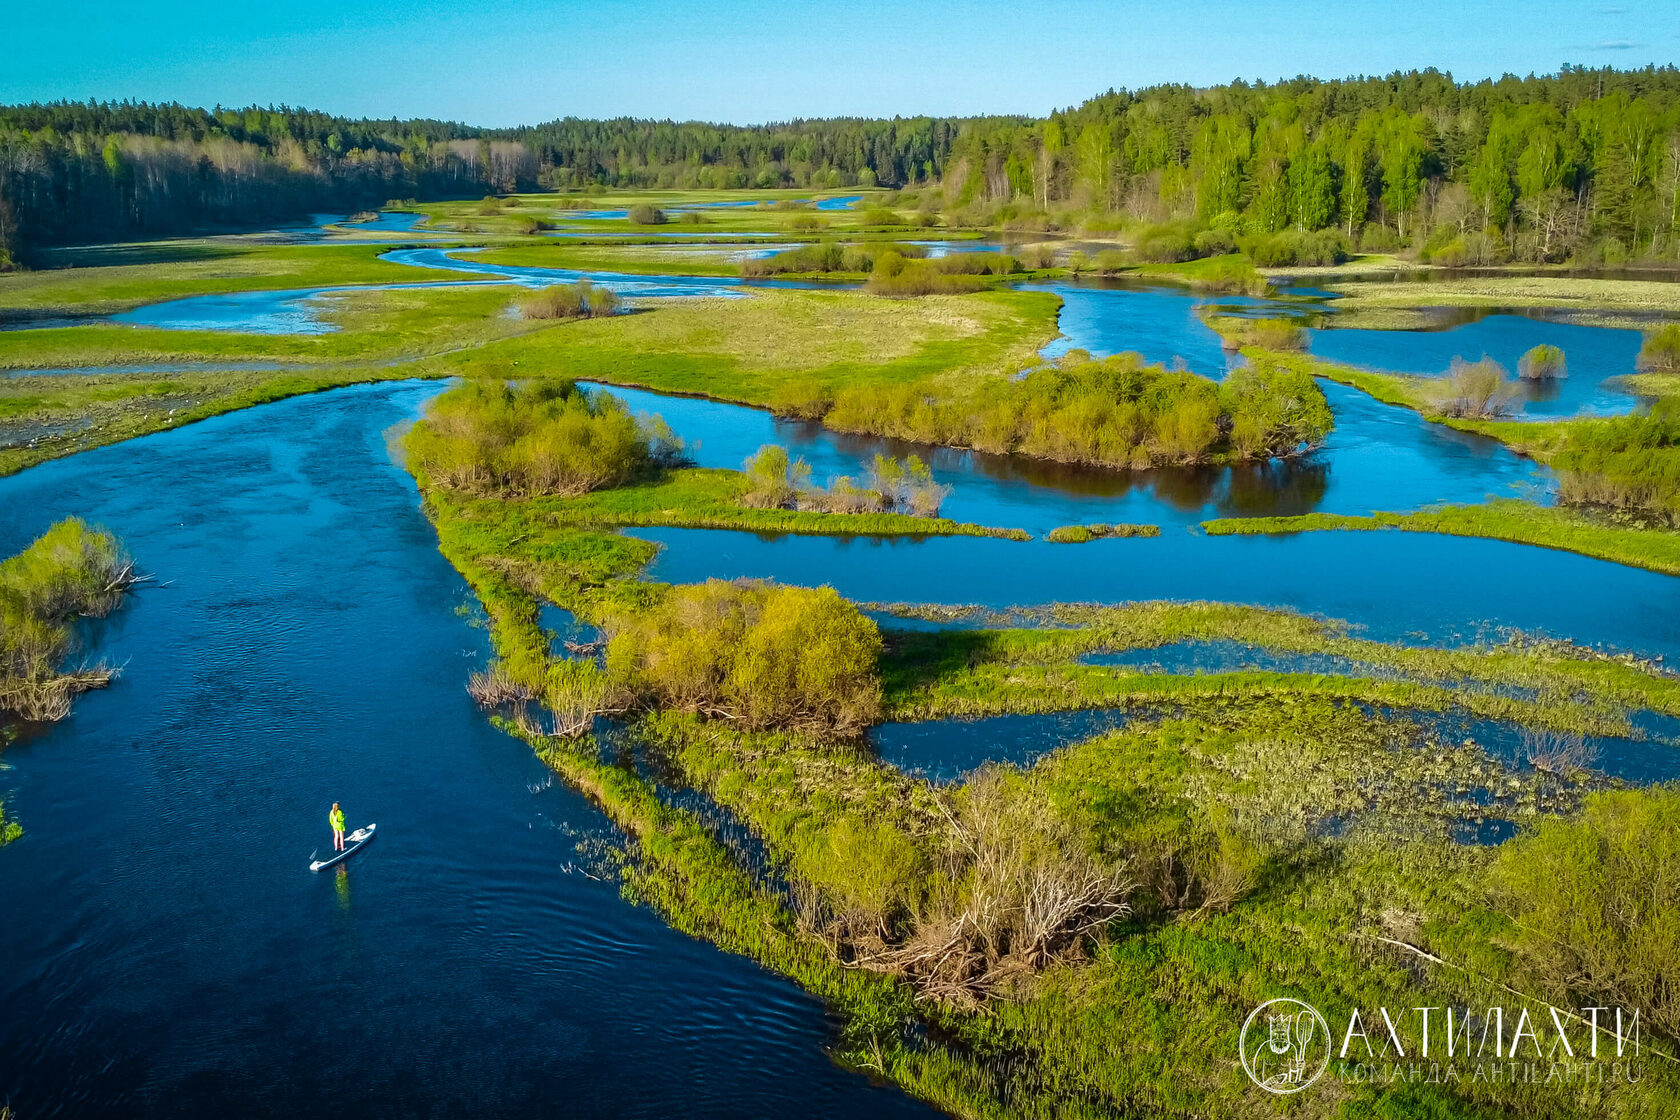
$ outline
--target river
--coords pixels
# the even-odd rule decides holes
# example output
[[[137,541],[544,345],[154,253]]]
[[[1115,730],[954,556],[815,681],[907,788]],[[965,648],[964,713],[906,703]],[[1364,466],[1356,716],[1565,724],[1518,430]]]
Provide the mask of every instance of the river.
[[[679,934],[583,872],[577,843],[612,838],[604,817],[557,783],[524,744],[496,732],[465,696],[465,676],[487,659],[485,635],[458,612],[470,594],[440,554],[409,478],[387,458],[384,434],[443,386],[402,382],[302,397],[59,460],[0,481],[0,554],[13,552],[58,517],[75,513],[112,528],[159,579],[93,634],[93,651],[126,670],[113,688],[81,697],[70,718],[5,750],[0,793],[28,832],[1,854],[0,1095],[22,1117],[292,1117],[298,1115],[925,1116],[926,1109],[833,1065],[823,1052],[832,1028],[818,1001],[746,961]],[[324,815],[337,799],[357,824],[377,819],[380,836],[338,876],[306,870],[312,851],[331,845]]]

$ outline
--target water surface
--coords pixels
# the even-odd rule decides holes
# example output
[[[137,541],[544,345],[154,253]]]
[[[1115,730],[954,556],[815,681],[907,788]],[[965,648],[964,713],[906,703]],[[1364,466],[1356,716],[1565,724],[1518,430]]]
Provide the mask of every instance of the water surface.
[[[576,845],[612,838],[606,820],[472,706],[462,684],[488,657],[484,632],[469,625],[469,591],[440,555],[411,483],[387,458],[384,433],[443,386],[389,383],[300,397],[48,463],[0,481],[0,555],[14,551],[60,516],[76,513],[112,528],[159,579],[91,635],[96,653],[126,668],[114,688],[81,697],[70,719],[5,750],[0,794],[28,831],[0,853],[0,1007],[0,1097],[22,1117],[571,1116],[856,1116],[929,1114],[900,1095],[833,1066],[822,1050],[833,1028],[817,1001],[754,965],[670,930],[654,913],[624,904],[615,884],[590,878]],[[378,821],[378,838],[337,874],[308,872],[310,853],[330,846],[324,814],[336,798],[356,824]]]

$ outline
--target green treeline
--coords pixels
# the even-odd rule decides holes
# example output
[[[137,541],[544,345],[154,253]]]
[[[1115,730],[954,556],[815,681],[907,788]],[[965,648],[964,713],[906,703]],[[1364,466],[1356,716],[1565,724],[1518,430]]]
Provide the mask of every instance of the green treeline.
[[[816,120],[743,127],[692,122],[566,119],[530,127],[490,130],[439,121],[353,120],[288,108],[205,109],[135,103],[0,106],[0,250],[176,232],[217,223],[265,221],[404,197],[459,197],[516,190],[602,188],[840,188],[942,183],[947,224],[1009,224],[1088,228],[1139,222],[1170,227],[1149,240],[1159,254],[1208,256],[1237,247],[1271,264],[1334,259],[1351,248],[1420,250],[1442,264],[1575,258],[1586,263],[1675,256],[1680,193],[1680,72],[1672,67],[1627,71],[1566,67],[1557,75],[1462,83],[1433,70],[1333,81],[1300,78],[1276,84],[1238,82],[1202,90],[1180,85],[1113,91],[1041,120],[1017,117]]]
[[[1057,461],[1123,468],[1202,464],[1293,456],[1320,445],[1334,424],[1328,404],[1308,373],[1262,356],[1217,382],[1189,372],[1145,364],[1138,354],[1123,354],[1097,361],[1077,350],[1063,357],[1059,365],[1037,369],[1015,379],[989,379],[950,385],[935,379],[884,385],[865,383],[846,385],[830,395],[806,388],[777,402],[778,412],[821,421],[830,428],[1002,454],[1017,454]]]
[[[132,562],[115,537],[73,518],[57,523],[22,552],[0,563],[0,711],[31,720],[57,720],[68,714],[72,697],[79,692],[103,686],[115,675],[113,670],[94,666],[61,672],[62,663],[75,647],[74,621],[81,617],[102,617],[115,609],[136,580]]]
[[[359,120],[285,107],[206,110],[173,104],[63,102],[0,107],[0,264],[23,248],[180,233],[215,225],[240,225],[300,218],[315,210],[350,210],[400,198],[438,198],[589,186],[717,188],[853,187],[938,177],[957,134],[972,122],[942,119],[801,121],[754,127],[630,120],[594,121],[567,119],[533,127],[493,130],[431,120]]]
[[[1271,247],[1255,241],[1291,232],[1334,231],[1364,249],[1420,248],[1442,263],[1491,263],[1514,257],[1529,260],[1675,258],[1680,204],[1680,71],[1670,67],[1624,72],[1566,67],[1558,75],[1460,84],[1433,70],[1330,82],[1301,78],[1273,85],[1238,82],[1205,91],[1179,85],[1110,93],[1036,123],[979,122],[964,130],[951,154],[944,187],[955,205],[988,209],[1004,220],[1065,224],[1071,211],[1218,230],[1265,256]]]

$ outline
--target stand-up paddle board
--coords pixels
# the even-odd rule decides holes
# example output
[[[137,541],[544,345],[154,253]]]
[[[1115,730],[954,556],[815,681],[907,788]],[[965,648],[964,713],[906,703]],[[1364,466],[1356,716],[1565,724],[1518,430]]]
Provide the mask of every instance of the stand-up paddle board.
[[[373,838],[377,825],[371,824],[345,836],[346,846],[342,852],[336,852],[331,858],[324,860],[311,860],[310,871],[317,871],[336,865],[347,859]]]

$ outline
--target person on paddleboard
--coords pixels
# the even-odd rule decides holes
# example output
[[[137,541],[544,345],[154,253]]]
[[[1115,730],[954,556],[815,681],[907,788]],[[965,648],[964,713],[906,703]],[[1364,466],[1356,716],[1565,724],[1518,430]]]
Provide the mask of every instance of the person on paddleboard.
[[[332,829],[335,850],[344,851],[345,821],[345,816],[338,802],[334,802],[329,815],[329,822]]]

